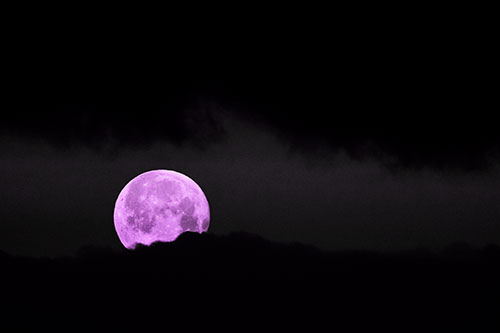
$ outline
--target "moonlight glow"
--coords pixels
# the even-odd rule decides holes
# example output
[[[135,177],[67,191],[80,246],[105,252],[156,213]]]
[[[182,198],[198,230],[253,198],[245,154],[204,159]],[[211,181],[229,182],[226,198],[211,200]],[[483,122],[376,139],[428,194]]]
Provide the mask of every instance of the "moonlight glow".
[[[114,216],[114,225],[120,240],[125,247],[133,250],[138,243],[148,245],[156,241],[169,242],[174,240],[182,233],[188,231],[201,233],[207,231],[209,225],[210,215],[208,202],[200,187],[190,178],[178,172],[167,170],[155,170],[141,174],[129,182],[123,189],[119,195],[115,205]]]

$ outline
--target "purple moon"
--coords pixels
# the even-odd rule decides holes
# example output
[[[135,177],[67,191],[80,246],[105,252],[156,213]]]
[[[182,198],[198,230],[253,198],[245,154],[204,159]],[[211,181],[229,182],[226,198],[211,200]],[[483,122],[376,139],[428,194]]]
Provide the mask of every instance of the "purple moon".
[[[116,202],[114,212],[114,225],[121,243],[128,249],[134,249],[137,244],[149,245],[154,242],[172,242],[181,234],[188,231],[201,233],[206,232],[209,226],[210,218],[209,204],[201,188],[190,178],[178,172],[169,170],[154,170],[140,174],[129,182],[121,191]]]

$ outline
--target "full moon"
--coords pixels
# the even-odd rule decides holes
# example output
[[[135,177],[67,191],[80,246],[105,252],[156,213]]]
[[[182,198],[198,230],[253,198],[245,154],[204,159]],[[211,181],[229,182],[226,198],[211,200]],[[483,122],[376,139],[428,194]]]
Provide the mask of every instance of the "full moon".
[[[206,232],[209,226],[210,216],[208,201],[200,187],[190,178],[178,172],[169,170],[154,170],[140,174],[129,182],[121,191],[116,202],[114,212],[114,226],[121,242],[127,249],[134,249],[137,244],[149,245],[154,242],[172,242],[182,233],[188,231],[201,233]]]

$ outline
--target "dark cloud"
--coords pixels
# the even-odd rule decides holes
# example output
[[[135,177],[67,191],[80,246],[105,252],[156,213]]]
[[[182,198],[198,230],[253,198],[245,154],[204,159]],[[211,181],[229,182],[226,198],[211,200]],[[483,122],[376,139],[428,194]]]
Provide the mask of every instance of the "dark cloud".
[[[265,76],[258,80],[249,80],[241,85],[233,85],[221,94],[230,101],[244,118],[259,126],[266,126],[280,135],[283,140],[299,151],[316,153],[316,148],[324,145],[334,150],[345,150],[353,157],[384,157],[392,166],[431,167],[448,167],[464,169],[476,169],[488,166],[500,153],[500,136],[491,113],[491,87],[477,82],[480,77],[459,71],[450,63],[441,68],[439,63],[415,64],[401,60],[387,60],[376,64],[364,64],[348,69],[319,69],[313,73],[292,73],[274,78]]]
[[[107,145],[119,147],[137,147],[146,146],[160,140],[166,140],[175,144],[182,144],[187,142],[203,147],[206,143],[215,141],[223,137],[223,130],[218,122],[213,118],[213,114],[209,104],[198,105],[194,100],[188,100],[183,97],[169,98],[165,103],[130,102],[87,104],[83,105],[70,104],[36,103],[4,106],[5,111],[2,115],[0,133],[7,135],[15,135],[43,139],[60,147],[72,147],[76,145],[83,145],[99,149]]]
[[[488,51],[482,48],[482,41],[470,41],[461,35],[442,35],[428,30],[422,36],[412,33],[373,39],[367,31],[364,38],[344,40],[333,48],[323,40],[312,39],[308,44],[299,45],[290,40],[276,47],[274,41],[268,40],[262,45],[250,45],[215,53],[197,51],[183,60],[166,60],[164,65],[142,71],[124,71],[120,63],[98,64],[86,74],[71,67],[65,81],[35,81],[33,88],[21,83],[22,89],[12,91],[17,100],[94,101],[93,105],[74,105],[56,106],[47,103],[15,104],[5,105],[0,127],[1,131],[42,137],[59,144],[78,142],[99,147],[111,136],[121,147],[148,144],[162,139],[179,144],[187,142],[202,146],[222,137],[224,130],[216,116],[218,108],[237,113],[257,127],[265,127],[278,134],[285,143],[302,152],[315,152],[317,147],[325,146],[336,151],[344,150],[356,158],[372,157],[383,158],[391,166],[475,169],[487,167],[499,153],[500,135],[489,112],[494,109],[493,89],[485,78]],[[474,42],[476,53],[465,47]]]

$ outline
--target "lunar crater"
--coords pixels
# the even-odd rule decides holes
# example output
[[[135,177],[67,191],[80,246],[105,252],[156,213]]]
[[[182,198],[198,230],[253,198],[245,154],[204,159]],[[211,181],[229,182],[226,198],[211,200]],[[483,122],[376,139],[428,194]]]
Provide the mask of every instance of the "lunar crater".
[[[197,219],[190,215],[183,215],[181,219],[181,223],[180,224],[183,230],[186,231],[197,231],[199,230],[198,226],[198,222]]]
[[[194,207],[195,208],[189,197],[184,197],[179,205],[179,206],[185,214],[190,215],[192,215],[194,211]]]

